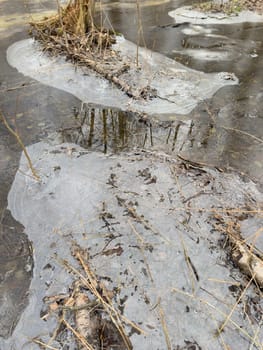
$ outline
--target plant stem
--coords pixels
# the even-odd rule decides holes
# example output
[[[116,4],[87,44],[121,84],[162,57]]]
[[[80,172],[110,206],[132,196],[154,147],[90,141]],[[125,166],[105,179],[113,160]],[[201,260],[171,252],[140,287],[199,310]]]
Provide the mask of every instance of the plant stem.
[[[17,131],[14,131],[7,121],[3,114],[2,114],[0,110],[0,120],[4,121],[3,122],[3,123],[9,132],[14,136],[21,147],[27,160],[28,164],[34,178],[38,181],[40,181],[40,178],[33,166],[31,159],[27,151],[25,146],[22,141],[20,136]]]

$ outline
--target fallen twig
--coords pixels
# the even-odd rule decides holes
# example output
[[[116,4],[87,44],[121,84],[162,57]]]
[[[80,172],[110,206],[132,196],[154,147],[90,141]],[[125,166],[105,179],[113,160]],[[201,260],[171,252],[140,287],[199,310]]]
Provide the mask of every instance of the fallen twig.
[[[214,217],[217,221],[214,225],[215,229],[221,232],[227,236],[232,246],[231,249],[231,256],[234,261],[244,273],[253,278],[254,282],[261,288],[263,287],[263,261],[262,256],[259,256],[253,246],[248,244],[241,236],[240,227],[235,217],[232,217],[229,221],[219,214],[215,214]]]
[[[18,131],[13,130],[11,126],[9,124],[4,116],[0,110],[0,121],[1,119],[3,123],[9,132],[14,136],[21,147],[27,160],[29,167],[35,180],[40,181],[40,178],[35,169],[33,166],[31,159],[24,144],[23,143],[19,134]]]
[[[90,350],[94,350],[94,349],[81,334],[74,329],[64,318],[63,321],[63,322],[68,329],[72,332],[81,344],[85,346],[85,349]]]

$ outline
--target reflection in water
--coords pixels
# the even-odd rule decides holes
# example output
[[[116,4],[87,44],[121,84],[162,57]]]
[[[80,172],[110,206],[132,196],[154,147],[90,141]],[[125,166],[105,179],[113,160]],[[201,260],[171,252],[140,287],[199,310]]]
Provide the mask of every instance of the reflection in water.
[[[80,111],[75,117],[74,123],[60,130],[64,142],[69,142],[76,143],[85,148],[106,152],[117,153],[137,148],[142,149],[152,149],[176,154],[184,149],[193,146],[195,137],[199,138],[201,144],[206,145],[210,133],[211,125],[202,128],[202,133],[199,129],[197,134],[193,120],[182,121],[182,120],[166,122],[150,121],[137,116],[130,112],[124,112],[119,110],[91,108],[84,104],[82,104]]]
[[[229,168],[236,164],[237,169],[249,175],[259,178],[262,173],[260,158],[263,140],[252,133],[244,131],[243,118],[239,113],[229,118],[235,106],[231,103],[220,109],[216,109],[205,102],[187,118],[182,119],[178,118],[170,121],[162,122],[142,118],[133,113],[110,109],[101,109],[82,104],[79,111],[75,111],[74,121],[60,130],[63,142],[70,142],[79,144],[85,148],[106,153],[116,153],[133,150],[137,148],[167,153],[174,156],[179,155],[213,166]]]
[[[110,152],[117,153],[124,150],[128,150],[135,146],[142,147],[147,143],[148,135],[149,131],[151,135],[151,126],[147,123],[141,120],[136,119],[132,113],[111,109],[89,108],[86,104],[82,104],[79,112],[75,113],[75,120],[72,124],[63,128],[61,132],[64,142],[71,142],[79,144],[83,147],[101,151],[105,153]]]

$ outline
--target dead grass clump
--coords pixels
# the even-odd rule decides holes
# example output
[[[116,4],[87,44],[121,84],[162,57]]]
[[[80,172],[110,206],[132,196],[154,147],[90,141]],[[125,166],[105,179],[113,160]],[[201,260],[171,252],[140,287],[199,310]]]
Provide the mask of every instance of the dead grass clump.
[[[108,29],[102,28],[98,28],[94,23],[94,0],[76,0],[69,2],[67,6],[63,7],[58,4],[58,14],[49,18],[45,18],[41,21],[36,21],[30,22],[31,28],[30,33],[41,45],[44,51],[54,55],[63,55],[69,60],[78,65],[88,67],[116,85],[124,91],[130,96],[133,97],[130,86],[119,78],[119,76],[130,67],[127,64],[123,63],[121,58],[116,51],[111,50],[111,46],[116,40],[114,33]]]
[[[48,297],[44,300],[47,306],[43,319],[56,315],[58,322],[57,327],[53,335],[47,343],[38,338],[31,340],[47,349],[54,349],[53,342],[62,344],[73,335],[76,343],[80,349],[97,350],[117,349],[124,350],[130,350],[133,348],[130,340],[126,332],[126,325],[132,327],[137,333],[145,333],[136,325],[127,319],[115,308],[114,303],[115,292],[106,288],[104,284],[91,269],[88,254],[87,252],[78,246],[73,246],[72,254],[79,264],[79,268],[74,267],[65,260],[61,262],[71,274],[72,273],[76,278],[69,291],[68,295],[59,295]]]
[[[245,9],[245,1],[243,0],[236,0],[222,1],[220,2],[216,1],[211,0],[203,2],[199,2],[193,5],[193,8],[196,8],[202,11],[210,13],[223,13],[227,15],[236,15],[240,12]]]
[[[44,51],[54,55],[63,55],[69,60],[78,65],[90,68],[125,92],[130,97],[137,99],[151,99],[157,96],[156,90],[148,86],[139,89],[127,79],[120,77],[132,68],[136,70],[136,65],[131,62],[125,62],[117,51],[112,49],[112,44],[116,42],[116,36],[114,31],[96,26],[94,19],[94,0],[70,0],[68,4],[64,7],[60,6],[59,0],[57,0],[58,6],[58,14],[49,18],[45,18],[41,21],[36,21],[30,22],[31,28],[30,33],[41,45]]]
[[[58,2],[58,12],[56,15],[49,18],[45,18],[41,21],[30,22],[31,27],[30,34],[43,45],[44,50],[54,54],[65,54],[68,59],[71,59],[79,63],[84,63],[89,65],[89,60],[94,60],[99,58],[105,61],[109,60],[111,56],[110,46],[115,42],[115,38],[114,33],[104,28],[98,28],[94,23],[94,0],[74,0],[76,1],[71,1],[63,8]],[[86,60],[82,55],[84,54],[86,55]]]
[[[216,220],[214,227],[220,232],[226,235],[228,241],[228,245],[230,249],[230,254],[232,259],[237,266],[257,284],[259,288],[263,288],[263,257],[262,252],[257,249],[254,244],[250,244],[242,237],[241,232],[240,225],[238,219],[235,215],[222,216],[221,214],[215,214],[214,217]],[[262,230],[261,227],[256,234],[257,237]]]

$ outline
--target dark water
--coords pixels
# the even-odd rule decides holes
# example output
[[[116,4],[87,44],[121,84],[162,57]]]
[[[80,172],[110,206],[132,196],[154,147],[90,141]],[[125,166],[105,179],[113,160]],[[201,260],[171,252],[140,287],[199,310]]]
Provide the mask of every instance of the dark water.
[[[263,98],[262,77],[263,73],[262,46],[263,24],[214,25],[205,27],[214,30],[218,37],[209,38],[201,34],[193,36],[184,34],[184,30],[192,27],[188,22],[174,27],[174,20],[168,16],[168,11],[176,8],[171,1],[157,6],[141,6],[141,29],[139,35],[135,3],[119,2],[112,4],[109,0],[104,8],[105,24],[113,26],[117,32],[122,32],[128,39],[173,58],[192,68],[206,72],[230,71],[235,73],[241,81],[238,86],[224,88],[217,92],[213,98],[200,104],[190,115],[181,116],[176,113],[167,120],[143,120],[132,114],[115,110],[101,109],[97,106],[82,105],[80,101],[64,92],[41,84],[21,75],[6,63],[5,52],[9,45],[28,36],[23,23],[8,27],[4,32],[0,32],[1,41],[0,46],[0,108],[10,122],[19,132],[26,145],[36,142],[56,130],[60,130],[62,140],[77,142],[87,148],[102,152],[114,153],[139,148],[162,151],[225,169],[232,168],[253,178],[257,183],[262,183],[263,175],[262,155],[263,131]],[[5,253],[1,254],[0,287],[2,295],[12,289],[11,301],[7,304],[0,299],[0,312],[2,325],[0,335],[8,336],[12,330],[18,317],[26,302],[28,288],[32,271],[32,262],[29,257],[30,245],[23,233],[23,228],[11,218],[7,209],[7,195],[16,171],[21,151],[16,141],[0,123],[0,242]],[[12,0],[12,7],[8,1],[0,1],[1,13],[9,16],[31,12],[44,11],[54,6],[54,2],[40,2],[31,0],[25,8],[20,0]],[[228,51],[232,59],[222,60],[218,58],[209,61],[196,58],[187,53],[187,49],[202,50],[215,50],[219,52]]]
[[[254,24],[249,23],[230,25],[205,25],[205,29],[212,31],[218,37],[209,37],[202,35],[185,35],[182,30],[192,28],[189,23],[175,25],[174,20],[166,14],[175,7],[171,2],[156,7],[141,7],[141,13],[143,20],[143,29],[139,35],[140,43],[171,58],[175,59],[192,68],[206,72],[216,72],[225,71],[234,72],[241,82],[238,86],[224,88],[217,92],[212,99],[198,106],[188,117],[194,124],[191,132],[189,146],[184,148],[183,152],[185,156],[214,165],[232,167],[245,173],[262,182],[263,168],[261,151],[263,142],[263,84],[263,48],[262,44],[263,30],[263,23]],[[137,23],[135,17],[133,24],[128,27],[124,17],[134,18],[134,9],[109,9],[108,17],[118,31],[123,33],[129,39],[134,42],[138,42]],[[186,53],[189,48],[199,51],[197,49],[218,50],[218,57],[210,61],[194,58]],[[228,52],[231,59],[220,59],[220,52]],[[167,136],[165,132],[163,142]]]

